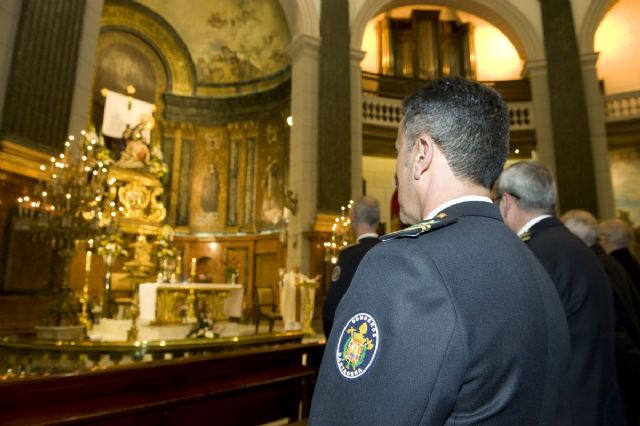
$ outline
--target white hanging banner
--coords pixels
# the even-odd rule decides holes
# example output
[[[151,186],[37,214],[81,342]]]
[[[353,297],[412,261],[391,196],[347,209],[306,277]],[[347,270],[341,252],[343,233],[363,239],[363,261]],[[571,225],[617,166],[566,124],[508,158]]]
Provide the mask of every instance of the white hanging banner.
[[[155,109],[155,105],[132,97],[108,90],[102,90],[105,95],[105,103],[102,130],[103,135],[115,138],[122,138],[124,132],[127,124],[132,128],[141,122],[141,116],[146,115],[151,118]],[[148,129],[143,131],[143,137],[146,141],[150,141],[150,130]]]

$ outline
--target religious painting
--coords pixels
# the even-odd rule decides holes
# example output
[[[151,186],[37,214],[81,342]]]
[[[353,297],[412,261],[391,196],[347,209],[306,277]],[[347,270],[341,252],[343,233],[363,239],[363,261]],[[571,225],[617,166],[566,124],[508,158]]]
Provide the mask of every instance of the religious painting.
[[[274,229],[282,226],[284,222],[284,214],[287,171],[287,145],[282,127],[270,123],[266,124],[266,140],[260,145],[257,165],[258,173],[257,180],[258,190],[256,196],[256,203],[257,209],[256,214],[258,227],[262,229]]]
[[[271,75],[288,66],[289,62],[285,49],[292,42],[285,16],[277,0],[191,0],[186,8],[181,0],[141,0],[139,1],[159,14],[170,23],[187,45],[196,67],[197,79],[199,83],[233,83],[257,79]]]
[[[191,167],[190,185],[191,197],[191,216],[190,227],[194,232],[205,233],[220,232],[223,228],[225,189],[225,183],[227,179],[227,151],[224,147],[227,142],[227,137],[224,127],[217,128],[205,128],[198,134],[195,145]]]
[[[640,151],[634,149],[613,151],[610,155],[611,173],[614,192],[616,211],[616,215],[627,219],[632,223],[634,227],[640,226],[640,185],[637,184],[640,182]]]

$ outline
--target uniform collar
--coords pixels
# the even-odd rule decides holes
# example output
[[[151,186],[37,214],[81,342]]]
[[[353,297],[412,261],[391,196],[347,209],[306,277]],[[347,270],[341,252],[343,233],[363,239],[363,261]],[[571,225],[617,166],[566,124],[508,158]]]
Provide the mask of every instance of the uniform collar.
[[[452,218],[456,218],[466,216],[481,216],[497,220],[502,222],[503,219],[498,208],[495,204],[482,200],[480,201],[467,201],[454,204],[441,211],[440,213],[436,215],[436,219],[443,217]]]
[[[517,234],[520,237],[531,229],[532,227],[540,222],[545,219],[552,217],[552,216],[548,214],[544,214],[535,217],[530,220],[521,227]]]
[[[365,233],[356,238],[356,242],[360,242],[362,239],[369,238],[379,238],[379,235],[376,233]]]
[[[456,204],[472,201],[486,202],[492,204],[492,200],[488,197],[475,195],[468,195],[460,197],[448,201],[440,205],[430,212],[424,220],[433,219],[439,213],[452,206]]]

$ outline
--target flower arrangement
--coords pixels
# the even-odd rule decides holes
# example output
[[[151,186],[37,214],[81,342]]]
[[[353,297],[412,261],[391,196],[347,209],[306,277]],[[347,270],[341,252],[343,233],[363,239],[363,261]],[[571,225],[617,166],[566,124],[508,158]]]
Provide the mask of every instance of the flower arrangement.
[[[216,324],[216,321],[211,319],[211,315],[203,304],[196,304],[196,312],[197,322],[188,334],[186,338],[212,338],[219,337],[223,326]]]
[[[148,168],[150,173],[157,177],[159,179],[161,179],[168,174],[169,168],[167,164],[163,161],[163,153],[159,146],[152,146],[149,157],[146,164]]]
[[[97,241],[96,248],[97,253],[105,258],[111,256],[112,258],[116,258],[121,255],[128,256],[128,252],[125,247],[124,242],[120,233],[121,232],[114,232],[110,233],[101,235],[96,238]]]
[[[229,283],[235,283],[239,275],[239,266],[236,260],[232,259],[227,262],[224,268],[225,281]]]
[[[157,253],[157,258],[160,260],[168,259],[172,259],[176,257],[176,251],[173,245],[174,233],[173,228],[169,225],[164,225],[161,234],[157,241],[158,246]]]

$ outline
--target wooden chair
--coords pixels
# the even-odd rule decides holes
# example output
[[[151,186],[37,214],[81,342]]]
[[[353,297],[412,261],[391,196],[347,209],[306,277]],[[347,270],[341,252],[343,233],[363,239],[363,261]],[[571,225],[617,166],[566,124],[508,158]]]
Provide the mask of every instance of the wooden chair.
[[[266,286],[256,286],[254,294],[255,294],[255,304],[254,302],[256,317],[256,323],[255,334],[258,333],[260,321],[263,319],[269,321],[269,333],[272,333],[274,322],[282,319],[282,314],[277,311],[277,305],[274,299],[274,295],[273,288],[269,285]]]

